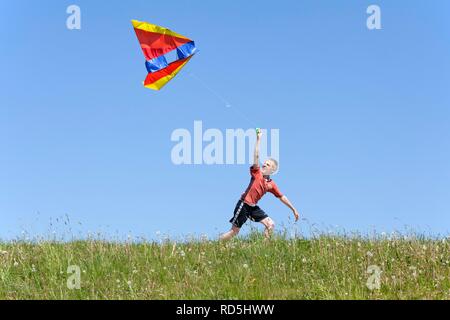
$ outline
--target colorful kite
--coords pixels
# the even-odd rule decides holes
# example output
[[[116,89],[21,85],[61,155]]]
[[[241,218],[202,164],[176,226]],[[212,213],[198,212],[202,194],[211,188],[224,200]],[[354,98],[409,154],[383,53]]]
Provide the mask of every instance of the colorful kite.
[[[185,66],[197,51],[194,41],[163,27],[157,26],[149,23],[131,20],[146,60],[146,66],[148,73],[147,77],[144,82],[144,86],[149,89],[158,90],[162,88],[177,75],[180,70]]]

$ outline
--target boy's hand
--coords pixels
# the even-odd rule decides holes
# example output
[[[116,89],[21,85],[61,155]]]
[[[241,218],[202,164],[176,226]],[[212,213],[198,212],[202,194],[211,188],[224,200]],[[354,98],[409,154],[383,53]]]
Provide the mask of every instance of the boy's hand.
[[[295,217],[295,218],[296,223],[299,219],[299,214],[297,210],[294,210],[293,212]]]
[[[256,131],[257,135],[257,140],[259,141],[261,139],[262,135],[262,130],[258,128]]]
[[[261,134],[261,129],[257,128],[256,130],[257,136],[257,138],[255,146],[254,157],[254,161],[253,163],[254,167],[258,167],[259,165],[259,154],[260,140],[262,133]]]

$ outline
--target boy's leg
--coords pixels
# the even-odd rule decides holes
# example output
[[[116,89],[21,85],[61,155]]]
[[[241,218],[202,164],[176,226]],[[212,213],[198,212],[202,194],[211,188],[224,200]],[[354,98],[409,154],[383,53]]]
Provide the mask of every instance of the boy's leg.
[[[259,206],[256,206],[251,209],[251,212],[250,217],[252,221],[262,223],[265,227],[265,231],[264,233],[266,238],[270,238],[271,234],[272,234],[275,227],[275,223],[274,222]]]
[[[247,213],[245,204],[241,199],[237,204],[235,208],[233,218],[229,222],[233,225],[232,226],[231,230],[224,234],[220,236],[220,240],[224,241],[229,240],[238,234],[239,234],[240,229],[246,221],[247,219]]]
[[[269,217],[268,217],[259,222],[261,222],[265,227],[265,229],[264,233],[266,238],[270,238],[272,234],[275,227],[275,224],[273,220]]]
[[[239,234],[240,228],[237,227],[233,225],[231,229],[231,230],[224,234],[220,236],[220,240],[223,241],[227,241],[231,239],[235,236]]]

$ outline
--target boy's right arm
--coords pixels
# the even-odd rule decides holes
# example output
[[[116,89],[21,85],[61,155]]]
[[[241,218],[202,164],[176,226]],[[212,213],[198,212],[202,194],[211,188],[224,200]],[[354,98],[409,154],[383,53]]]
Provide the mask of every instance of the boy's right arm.
[[[257,138],[255,147],[254,158],[253,166],[256,167],[260,166],[259,165],[259,151],[260,141],[262,134],[261,130],[258,130],[257,134]]]

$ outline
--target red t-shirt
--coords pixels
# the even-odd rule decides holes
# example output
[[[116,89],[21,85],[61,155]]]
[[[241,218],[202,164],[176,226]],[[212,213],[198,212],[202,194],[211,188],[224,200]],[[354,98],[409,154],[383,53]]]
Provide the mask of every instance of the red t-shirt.
[[[262,175],[261,171],[259,166],[252,166],[250,169],[251,179],[250,183],[247,189],[243,194],[241,198],[244,202],[250,205],[256,205],[261,198],[268,192],[272,193],[272,194],[278,198],[281,198],[283,195],[279,190],[277,186],[273,180]]]

